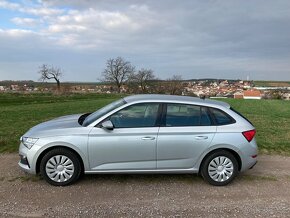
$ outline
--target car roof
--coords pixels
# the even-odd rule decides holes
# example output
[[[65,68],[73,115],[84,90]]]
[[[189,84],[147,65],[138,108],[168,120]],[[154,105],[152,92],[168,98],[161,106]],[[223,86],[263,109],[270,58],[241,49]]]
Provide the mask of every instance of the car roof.
[[[227,103],[219,101],[206,99],[202,99],[194,97],[188,96],[166,95],[156,94],[142,94],[140,95],[133,95],[125,97],[124,96],[124,100],[128,103],[139,102],[151,102],[149,101],[155,102],[159,102],[157,101],[164,102],[169,102],[174,103],[172,102],[181,103],[185,103],[202,105],[216,107],[223,107],[230,108],[230,105]]]

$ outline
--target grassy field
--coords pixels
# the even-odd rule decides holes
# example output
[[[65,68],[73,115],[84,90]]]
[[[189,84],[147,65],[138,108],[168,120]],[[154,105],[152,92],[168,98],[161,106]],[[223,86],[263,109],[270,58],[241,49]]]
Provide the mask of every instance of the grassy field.
[[[84,113],[93,111],[119,98],[117,95],[113,95],[77,94],[66,96],[60,96],[49,94],[33,94],[29,95],[23,94],[0,94],[0,152],[12,152],[17,151],[19,144],[19,138],[31,127],[39,123],[59,116],[78,113]]]
[[[229,103],[232,107],[240,112],[249,119],[253,123],[257,130],[257,136],[256,134],[257,143],[259,147],[260,153],[272,153],[290,155],[290,101],[276,100],[254,100],[232,99],[222,99]]]
[[[120,97],[117,95],[78,94],[66,96],[57,96],[50,94],[5,94],[1,93],[0,98],[0,152],[15,152],[18,148],[20,136],[33,126],[41,122],[60,116],[69,114],[90,112],[95,110]],[[290,155],[290,102],[278,100],[249,100],[227,99],[222,99],[230,104],[253,122],[257,130],[257,140],[259,147],[261,153],[274,153]]]
[[[290,85],[290,81],[254,81],[255,86],[270,87],[289,87]]]

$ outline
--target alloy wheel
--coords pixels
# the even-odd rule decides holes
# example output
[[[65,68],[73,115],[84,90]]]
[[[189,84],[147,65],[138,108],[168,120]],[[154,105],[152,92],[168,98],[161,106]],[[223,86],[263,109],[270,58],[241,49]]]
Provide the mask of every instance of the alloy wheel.
[[[232,161],[228,158],[224,156],[218,156],[213,159],[210,162],[208,166],[208,174],[212,180],[213,180],[217,182],[222,182],[226,181],[232,177],[234,170],[234,166]]]
[[[66,156],[64,155],[58,155],[51,157],[47,162],[45,168],[46,173],[48,177],[52,180],[56,182],[65,182],[71,178],[73,176],[75,168],[72,160]]]

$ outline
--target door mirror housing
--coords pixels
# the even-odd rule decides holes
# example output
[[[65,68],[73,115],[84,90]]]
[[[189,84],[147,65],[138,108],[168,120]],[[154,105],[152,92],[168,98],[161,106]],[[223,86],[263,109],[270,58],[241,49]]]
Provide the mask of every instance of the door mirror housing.
[[[109,120],[105,121],[101,124],[101,127],[106,129],[109,130],[113,130],[114,128],[114,127],[113,123]]]

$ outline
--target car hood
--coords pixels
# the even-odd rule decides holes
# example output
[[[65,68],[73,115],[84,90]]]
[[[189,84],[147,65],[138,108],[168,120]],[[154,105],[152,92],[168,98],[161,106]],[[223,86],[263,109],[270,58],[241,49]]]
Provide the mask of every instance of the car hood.
[[[83,114],[73,114],[75,115],[62,116],[39,124],[33,127],[25,134],[23,135],[30,137],[34,137],[42,135],[42,136],[46,134],[45,133],[49,134],[46,136],[54,135],[58,135],[55,133],[59,133],[63,132],[64,128],[68,133],[69,131],[69,129],[78,128],[78,127],[82,127],[78,122],[79,117]]]

